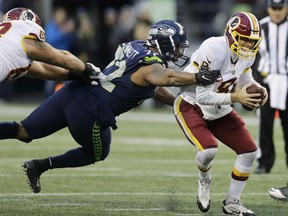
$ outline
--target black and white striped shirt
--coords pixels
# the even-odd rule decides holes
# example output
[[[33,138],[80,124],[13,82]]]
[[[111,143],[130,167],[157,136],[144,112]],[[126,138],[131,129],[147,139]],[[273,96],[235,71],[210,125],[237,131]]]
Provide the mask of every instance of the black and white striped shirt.
[[[288,20],[288,16],[282,23],[278,24],[274,23],[269,16],[268,16],[259,21],[262,27],[263,39],[260,45],[259,54],[260,52],[261,58],[258,67],[258,71],[262,73],[269,74],[284,74],[288,75]]]

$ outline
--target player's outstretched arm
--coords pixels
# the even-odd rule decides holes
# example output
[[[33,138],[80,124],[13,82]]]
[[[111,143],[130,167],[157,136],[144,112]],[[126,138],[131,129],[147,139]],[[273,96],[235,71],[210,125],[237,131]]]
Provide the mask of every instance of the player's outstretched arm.
[[[53,48],[52,46],[45,42],[41,42],[33,39],[25,39],[25,44],[27,55],[31,60],[34,60],[61,67],[70,70],[75,70],[80,72],[84,70],[85,66],[85,64],[79,59],[68,51],[60,50]]]
[[[199,71],[199,73],[191,73],[180,71],[176,71],[169,68],[165,68],[159,64],[151,64],[153,65],[144,66],[140,68],[137,72],[132,75],[132,81],[141,86],[146,86],[151,84],[157,86],[179,86],[188,85],[192,84],[197,83],[204,85],[209,85],[214,83],[218,80],[220,76],[220,72],[217,70],[213,70]]]
[[[89,63],[85,63],[75,56],[69,52],[64,50],[59,50],[54,48],[46,42],[42,42],[32,39],[25,39],[25,44],[27,55],[30,59],[34,61],[28,73],[28,76],[36,78],[54,80],[76,80],[85,81],[94,79],[95,80],[101,71],[100,69]],[[39,63],[35,63],[36,60]]]
[[[68,70],[57,66],[47,64],[42,62],[34,61],[33,62],[27,74],[26,75],[27,77],[43,79],[47,80],[60,81],[64,81],[68,79],[68,74],[69,74]]]

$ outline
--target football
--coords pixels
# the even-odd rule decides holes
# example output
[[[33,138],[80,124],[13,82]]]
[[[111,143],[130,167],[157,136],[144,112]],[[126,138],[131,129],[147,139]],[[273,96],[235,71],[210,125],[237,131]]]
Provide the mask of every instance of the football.
[[[264,89],[260,87],[256,84],[252,84],[246,88],[246,92],[249,94],[259,93],[262,94],[258,97],[255,98],[260,99],[261,99],[260,106],[261,106],[265,97],[264,94],[265,93]],[[251,108],[242,104],[243,108],[248,111],[252,111],[255,110]]]

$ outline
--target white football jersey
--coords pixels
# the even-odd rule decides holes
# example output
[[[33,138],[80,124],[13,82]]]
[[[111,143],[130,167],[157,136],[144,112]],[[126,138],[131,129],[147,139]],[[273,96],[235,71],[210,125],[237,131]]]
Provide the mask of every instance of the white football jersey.
[[[198,49],[193,53],[189,65],[183,71],[197,73],[201,67],[208,67],[212,70],[220,70],[222,81],[208,86],[196,85],[182,86],[180,94],[184,100],[191,104],[196,104],[201,108],[204,119],[211,120],[217,119],[224,116],[232,111],[231,103],[231,97],[230,93],[237,82],[240,87],[255,82],[252,76],[251,66],[253,65],[255,58],[252,60],[246,60],[238,57],[229,49],[224,36],[220,37],[212,37],[204,41]]]
[[[32,38],[36,39],[40,41],[45,41],[45,33],[42,27],[35,23],[31,21],[25,21],[15,20],[13,21],[1,22],[0,25],[0,83],[4,80],[8,80],[15,79],[22,76],[26,74],[28,70],[32,63],[32,61],[27,56],[24,44],[24,38]]]

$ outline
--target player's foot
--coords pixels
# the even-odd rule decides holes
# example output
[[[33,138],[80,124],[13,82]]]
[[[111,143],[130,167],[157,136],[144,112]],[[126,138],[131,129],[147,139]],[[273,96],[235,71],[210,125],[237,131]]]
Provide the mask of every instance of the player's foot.
[[[283,187],[274,188],[270,188],[268,192],[269,192],[269,194],[272,198],[276,200],[288,202],[288,183],[287,186]]]
[[[34,193],[38,193],[41,191],[40,176],[42,173],[43,172],[39,172],[39,168],[37,168],[38,162],[38,160],[30,160],[32,161],[27,161],[22,165],[23,169],[23,170],[27,176],[27,182],[30,187]]]
[[[211,203],[210,198],[210,186],[211,180],[200,179],[199,177],[198,181],[198,185],[197,200],[197,204],[199,209],[203,212],[207,212],[210,208]]]
[[[227,204],[225,203],[225,199],[223,202],[223,213],[226,214],[242,216],[255,216],[257,215],[250,210],[244,207],[240,200],[239,200],[235,202],[231,202]]]

